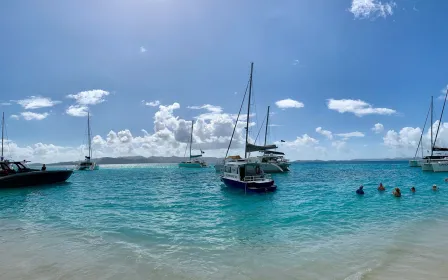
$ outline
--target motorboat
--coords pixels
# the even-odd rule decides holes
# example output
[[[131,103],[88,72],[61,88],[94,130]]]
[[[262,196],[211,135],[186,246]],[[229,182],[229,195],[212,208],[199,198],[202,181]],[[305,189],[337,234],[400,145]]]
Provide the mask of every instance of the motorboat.
[[[64,182],[69,179],[73,172],[72,170],[48,170],[43,171],[36,169],[31,169],[25,166],[22,162],[12,161],[0,161],[0,188],[8,188],[25,187],[32,186],[47,185]]]
[[[204,152],[201,149],[201,154],[197,155],[192,155],[192,151],[193,135],[194,122],[192,121],[191,131],[190,136],[190,141],[188,146],[187,144],[187,149],[189,146],[189,159],[190,160],[179,163],[179,167],[186,168],[201,168],[208,167],[207,163],[203,160],[199,160]]]
[[[226,186],[245,190],[245,192],[270,192],[275,191],[277,187],[274,182],[269,175],[264,173],[259,163],[251,163],[244,159],[235,161],[226,163],[224,169],[223,175],[221,176],[221,180]]]
[[[99,165],[91,159],[92,155],[91,138],[90,116],[90,112],[88,112],[87,120],[88,132],[88,156],[85,156],[85,158],[83,161],[79,162],[75,168],[75,170],[82,171],[90,171],[97,170],[99,169]]]

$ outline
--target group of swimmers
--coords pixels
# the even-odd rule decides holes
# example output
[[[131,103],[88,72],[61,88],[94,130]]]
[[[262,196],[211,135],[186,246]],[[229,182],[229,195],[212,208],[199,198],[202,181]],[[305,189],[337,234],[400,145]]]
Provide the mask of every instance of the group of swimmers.
[[[398,187],[394,189],[392,193],[395,197],[401,197],[401,191]],[[364,192],[362,184],[356,191],[356,194],[360,195],[364,195]],[[379,186],[377,189],[381,192],[385,191],[386,189],[381,182]],[[432,187],[433,192],[434,191],[438,191],[438,187],[434,184]],[[416,191],[415,187],[411,187],[410,189],[412,193],[415,193]]]

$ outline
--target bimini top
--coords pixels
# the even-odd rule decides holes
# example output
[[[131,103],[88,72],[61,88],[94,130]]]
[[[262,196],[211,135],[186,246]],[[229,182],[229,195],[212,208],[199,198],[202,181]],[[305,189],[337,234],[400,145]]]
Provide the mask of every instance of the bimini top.
[[[231,159],[238,160],[243,159],[238,155],[234,156],[228,156],[227,159]]]

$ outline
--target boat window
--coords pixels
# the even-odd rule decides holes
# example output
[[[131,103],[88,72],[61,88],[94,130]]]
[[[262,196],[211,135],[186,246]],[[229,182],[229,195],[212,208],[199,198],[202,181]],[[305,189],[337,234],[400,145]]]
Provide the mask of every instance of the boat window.
[[[256,166],[254,165],[247,165],[246,168],[246,176],[255,176],[256,174],[256,169],[255,171]]]

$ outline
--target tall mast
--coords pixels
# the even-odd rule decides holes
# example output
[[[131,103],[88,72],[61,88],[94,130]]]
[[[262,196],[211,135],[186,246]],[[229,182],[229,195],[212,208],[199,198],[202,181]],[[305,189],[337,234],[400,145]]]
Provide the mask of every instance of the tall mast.
[[[2,132],[1,147],[1,156],[0,161],[3,161],[4,151],[4,113],[3,111],[2,118]]]
[[[267,140],[268,129],[269,119],[270,110],[270,106],[268,106],[267,114],[266,127],[265,133],[264,146],[266,146]]]
[[[431,137],[431,157],[433,154],[433,96],[431,96],[431,120],[430,124],[431,132],[430,131]]]
[[[253,68],[253,64],[254,64],[252,61],[251,66],[250,78],[249,87],[249,91],[248,104],[247,117],[246,126],[246,130],[245,149],[245,158],[247,158],[247,150],[248,138],[249,130],[250,112],[250,105],[251,101],[252,85]]]
[[[192,143],[193,129],[194,121],[192,120],[191,132],[190,141],[189,157],[191,161],[191,155]]]
[[[434,143],[432,148],[434,148],[431,150],[434,150],[435,145],[437,140],[440,127],[440,123],[441,124],[444,111],[448,95],[448,88],[447,91],[445,95],[444,103],[442,109],[436,133],[434,140]],[[432,153],[431,154],[432,156]]]
[[[90,114],[88,111],[88,138],[89,152],[88,150],[89,154],[88,156],[90,160],[91,156],[91,137],[90,122]]]

